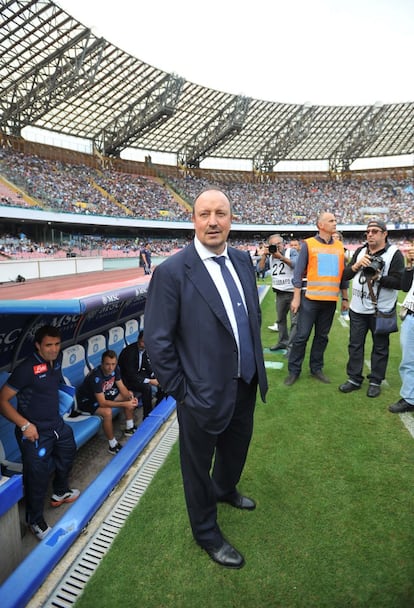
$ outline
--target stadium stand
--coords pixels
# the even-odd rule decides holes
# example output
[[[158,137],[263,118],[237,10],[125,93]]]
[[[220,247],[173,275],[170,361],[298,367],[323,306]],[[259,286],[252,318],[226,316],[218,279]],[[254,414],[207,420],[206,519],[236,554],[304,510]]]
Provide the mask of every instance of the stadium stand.
[[[60,212],[64,224],[69,213],[77,216],[136,217],[146,220],[165,220],[165,231],[170,230],[170,221],[184,222],[190,219],[188,209],[178,201],[190,201],[207,182],[226,188],[234,202],[235,223],[275,225],[288,223],[298,227],[313,226],[319,211],[330,208],[342,224],[365,224],[370,213],[403,228],[414,221],[412,173],[402,178],[390,176],[373,179],[334,175],[312,180],[262,174],[234,179],[219,172],[204,178],[189,170],[191,164],[169,176],[146,161],[147,176],[138,176],[136,168],[127,174],[115,142],[109,142],[114,149],[104,146],[82,164],[73,152],[73,162],[14,151],[11,146],[0,150],[0,170],[31,199],[30,208],[45,212]],[[214,142],[210,152],[224,158],[252,159],[258,148],[257,137],[268,144],[276,132],[293,132],[297,113],[313,115],[311,128],[297,131],[307,134],[285,147],[288,137],[279,148],[292,159],[327,159],[327,151],[349,143],[369,116],[375,125],[375,113],[381,116],[381,128],[373,129],[360,152],[372,157],[412,152],[412,120],[414,104],[405,103],[372,107],[301,108],[295,104],[267,103],[252,98],[249,102],[244,124],[232,137]],[[6,3],[8,28],[4,28],[5,116],[9,116],[2,126],[10,136],[33,121],[33,107],[41,100],[37,96],[49,82],[37,69],[37,63],[46,56],[62,57],[63,48],[69,49],[74,36],[85,29],[69,15],[60,20],[61,8],[46,0],[42,3]],[[84,91],[60,104],[62,88],[68,85],[58,76],[52,85],[50,106],[36,116],[36,126],[93,139],[100,128],[112,129],[107,117],[114,115],[114,99],[121,98],[125,108],[136,102],[136,78],[141,73],[140,91],[149,99],[154,90],[154,83],[164,79],[165,73],[129,56],[106,41],[96,39],[90,31],[91,41],[99,47],[104,44],[109,51],[102,54],[96,79],[89,82]],[[47,552],[34,552],[29,563],[18,569],[1,590],[3,607],[25,605],[37,587],[79,534],[113,487],[174,408],[172,400],[168,399],[154,410],[125,448],[80,498],[54,531]],[[181,97],[168,121],[161,121],[145,132],[129,133],[129,145],[175,153],[183,144],[183,131],[188,142],[200,141],[203,130],[237,100],[232,95],[191,84],[183,88]],[[4,194],[0,201],[5,217],[12,207],[27,208],[27,197]],[[46,246],[40,243],[35,251],[23,250],[17,253],[23,257],[67,255],[65,251]],[[70,381],[74,383],[82,379],[87,367],[76,357],[66,365]],[[27,76],[35,71],[38,77],[38,87],[28,87]],[[84,110],[84,97],[94,109],[94,121]],[[35,37],[28,33],[33,25],[45,35]],[[204,155],[202,150],[191,166],[198,167]],[[346,167],[351,158],[341,158],[337,164]],[[120,251],[108,249],[103,255],[121,255]],[[50,234],[56,224],[38,230]],[[113,75],[105,86],[102,75],[106,73]],[[60,23],[69,24],[63,37]],[[81,426],[80,416],[69,423]],[[181,84],[171,75],[177,91]],[[28,99],[26,109],[18,102]],[[19,138],[19,146],[29,145]],[[180,163],[190,160],[181,155]],[[69,158],[70,152],[59,152]]]
[[[351,176],[339,180],[330,178],[325,173],[314,179],[297,176],[275,176],[265,181],[248,181],[241,174],[230,182],[226,173],[215,172],[213,182],[210,178],[189,174],[167,177],[161,182],[153,178],[114,171],[106,169],[103,173],[90,167],[49,160],[15,151],[11,148],[0,148],[0,172],[24,192],[39,201],[41,207],[65,213],[88,214],[170,221],[187,221],[191,219],[189,211],[179,201],[192,202],[197,194],[208,185],[215,185],[226,190],[233,201],[234,213],[234,224],[290,224],[297,226],[313,224],[318,213],[327,209],[334,212],[340,224],[364,224],[369,216],[375,215],[388,222],[403,226],[414,222],[414,192],[412,177],[404,174],[369,178],[368,174]],[[14,199],[13,205],[27,205],[23,197]],[[2,204],[10,205],[7,200]]]

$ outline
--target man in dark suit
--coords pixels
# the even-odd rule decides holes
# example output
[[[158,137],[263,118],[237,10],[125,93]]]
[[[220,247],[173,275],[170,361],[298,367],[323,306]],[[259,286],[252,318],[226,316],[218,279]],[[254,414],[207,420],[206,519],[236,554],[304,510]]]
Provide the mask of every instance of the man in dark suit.
[[[210,189],[199,194],[194,203],[193,214],[195,237],[190,245],[158,266],[153,274],[149,287],[145,311],[146,346],[155,372],[164,391],[176,398],[180,435],[180,459],[186,502],[194,539],[216,563],[229,568],[241,568],[245,562],[243,556],[225,540],[217,522],[217,502],[225,502],[237,508],[251,510],[256,506],[253,500],[240,494],[237,487],[246,459],[253,428],[253,419],[258,383],[263,401],[267,391],[267,380],[264,365],[260,335],[261,316],[254,268],[249,254],[227,246],[227,238],[231,228],[232,209],[229,199],[220,190]],[[241,331],[220,262],[222,257],[238,288],[239,303],[246,317],[253,378],[242,379],[242,354],[246,340],[239,341]]]
[[[153,393],[157,404],[163,398],[164,394],[159,385],[159,382],[155,376],[150,360],[145,347],[144,336],[144,332],[142,329],[139,333],[137,342],[131,344],[122,350],[119,359],[119,363],[122,379],[125,385],[136,394],[140,394],[142,399],[143,411],[143,416],[144,420],[152,410],[152,405]]]

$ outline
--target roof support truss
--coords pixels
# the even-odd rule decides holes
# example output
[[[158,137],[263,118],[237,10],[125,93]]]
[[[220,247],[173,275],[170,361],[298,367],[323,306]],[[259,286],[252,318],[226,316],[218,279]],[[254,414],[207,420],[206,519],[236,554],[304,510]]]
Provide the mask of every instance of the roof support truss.
[[[130,142],[136,142],[139,136],[158,126],[173,115],[179,99],[184,82],[184,79],[172,74],[167,74],[159,82],[144,93],[134,103],[130,105],[127,111],[118,116],[99,133],[94,139],[96,149],[106,156],[118,157],[123,149],[127,147]]]
[[[106,44],[105,40],[92,37],[89,29],[85,29],[72,40],[60,48],[16,80],[13,85],[2,90],[0,97],[0,125],[7,132],[18,136],[23,127],[34,123],[52,108],[80,93],[85,93],[88,87],[92,85],[101,60],[103,50]]]
[[[261,149],[253,158],[253,170],[265,173],[269,173],[273,171],[276,164],[281,160],[302,140],[306,138],[311,126],[311,118],[315,110],[312,106],[307,105],[303,105],[287,120],[277,130]]]
[[[197,167],[207,157],[248,161],[253,169],[265,176],[283,161],[329,161],[331,171],[346,171],[357,158],[408,155],[414,153],[414,101],[386,105],[326,106],[291,104],[238,97],[234,94],[175,79],[163,70],[146,63],[96,35],[53,0],[0,0],[0,132],[20,136],[23,127],[36,127],[49,133],[80,138],[90,144],[94,141],[96,153],[117,157],[126,147],[145,152],[173,155],[179,163],[189,167]],[[30,129],[24,129],[30,139]]]
[[[383,119],[386,108],[379,103],[369,107],[364,115],[351,131],[348,132],[329,159],[329,170],[333,173],[348,172],[352,163],[358,158],[362,156],[365,149],[372,144],[382,131],[384,122]]]
[[[225,107],[210,121],[188,142],[178,152],[178,164],[190,168],[198,168],[201,162],[216,145],[230,138],[241,131],[250,105],[250,98],[242,96],[237,96],[232,99],[230,103]]]

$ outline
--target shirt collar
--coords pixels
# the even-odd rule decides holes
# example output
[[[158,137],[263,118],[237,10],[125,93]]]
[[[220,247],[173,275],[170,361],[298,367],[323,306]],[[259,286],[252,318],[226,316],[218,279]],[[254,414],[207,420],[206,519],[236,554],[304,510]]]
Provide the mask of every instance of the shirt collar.
[[[318,232],[315,237],[319,242],[326,244],[332,244],[334,241],[333,237],[331,236],[329,240],[330,241],[324,241],[326,240],[322,238]]]
[[[197,237],[196,235],[194,238],[194,245],[196,250],[202,261],[213,258],[218,256],[212,252],[203,245]],[[224,257],[229,258],[227,248],[227,244],[226,242],[224,251],[219,255]]]

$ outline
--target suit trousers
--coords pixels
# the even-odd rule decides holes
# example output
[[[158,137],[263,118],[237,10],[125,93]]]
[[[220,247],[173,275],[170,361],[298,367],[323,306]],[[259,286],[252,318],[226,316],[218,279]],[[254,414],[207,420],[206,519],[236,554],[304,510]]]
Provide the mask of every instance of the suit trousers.
[[[145,382],[139,383],[138,382],[133,385],[132,389],[136,397],[138,398],[141,396],[143,408],[143,420],[151,413],[152,409],[152,385],[149,383],[143,383]]]
[[[363,372],[365,353],[365,342],[368,331],[370,331],[372,336],[371,369],[367,377],[370,383],[380,385],[385,376],[389,355],[389,334],[374,334],[376,321],[374,314],[359,314],[350,309],[350,334],[348,348],[349,360],[348,358],[347,369],[348,378],[355,384],[361,385],[364,379]]]
[[[310,353],[309,364],[311,373],[315,373],[322,370],[324,365],[324,355],[328,342],[328,335],[334,318],[336,307],[336,301],[325,301],[311,300],[302,295],[297,324],[297,331],[289,354],[288,367],[290,373],[299,376],[301,372],[303,362],[305,355],[307,343],[314,326],[314,335]]]
[[[253,422],[257,385],[256,377],[249,385],[239,378],[236,403],[232,417],[225,429],[217,434],[209,433],[199,426],[191,407],[186,407],[185,403],[178,404],[177,411],[180,432],[179,437],[181,469],[186,503],[193,535],[197,543],[204,548],[217,548],[222,544],[223,538],[217,522],[217,500],[235,494],[245,463],[253,430]]]

